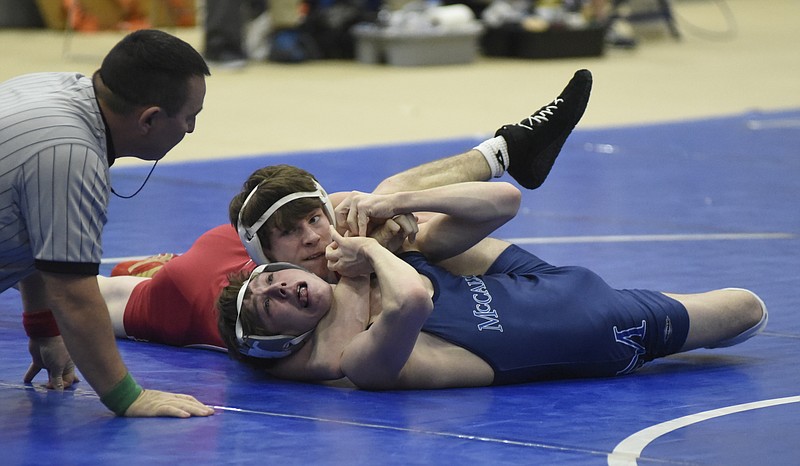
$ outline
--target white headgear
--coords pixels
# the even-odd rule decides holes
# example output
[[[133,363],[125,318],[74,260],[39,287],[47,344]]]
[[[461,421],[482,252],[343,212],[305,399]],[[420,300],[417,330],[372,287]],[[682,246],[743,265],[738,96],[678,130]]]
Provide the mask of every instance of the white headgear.
[[[268,179],[258,184],[249,194],[245,200],[238,214],[237,230],[242,243],[249,255],[257,265],[262,265],[270,262],[264,253],[262,246],[257,234],[258,231],[275,212],[286,204],[292,201],[303,198],[317,198],[323,203],[323,210],[330,221],[331,225],[336,226],[334,209],[329,199],[328,195],[319,183],[314,179],[314,183],[316,190],[309,192],[296,192],[285,196],[277,201],[268,209],[263,214],[254,224],[249,227],[244,226],[242,220],[242,215],[247,204],[256,192],[264,183],[269,183]]]
[[[276,262],[270,264],[260,265],[251,272],[250,276],[242,285],[237,296],[237,317],[235,327],[235,331],[238,344],[238,349],[241,354],[252,357],[264,359],[274,359],[288,356],[301,347],[307,337],[313,332],[314,328],[298,336],[280,335],[267,336],[249,335],[244,335],[241,319],[242,304],[250,281],[263,272],[271,272],[291,268],[305,270],[304,268],[290,263],[282,262]]]

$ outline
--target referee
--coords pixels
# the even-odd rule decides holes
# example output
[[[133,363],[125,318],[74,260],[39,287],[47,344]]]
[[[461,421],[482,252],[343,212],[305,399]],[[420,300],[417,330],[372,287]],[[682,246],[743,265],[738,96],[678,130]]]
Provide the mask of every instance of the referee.
[[[42,368],[49,372],[48,388],[62,389],[77,381],[74,362],[108,409],[121,416],[164,416],[183,417],[211,415],[214,411],[190,396],[143,389],[132,379],[117,349],[110,318],[96,280],[102,255],[101,235],[105,224],[110,188],[109,169],[116,157],[131,156],[146,160],[159,160],[188,133],[192,133],[205,96],[205,77],[211,74],[202,56],[184,41],[158,30],[140,30],[127,35],[110,51],[92,77],[74,73],[40,73],[24,75],[0,83],[0,292],[16,286],[22,297],[24,326],[30,339],[29,348],[33,361],[23,380],[28,384]]]

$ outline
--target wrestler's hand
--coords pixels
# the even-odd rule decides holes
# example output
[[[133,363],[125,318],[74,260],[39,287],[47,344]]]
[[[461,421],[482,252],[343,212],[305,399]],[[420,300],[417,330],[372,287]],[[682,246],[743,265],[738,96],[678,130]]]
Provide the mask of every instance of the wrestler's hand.
[[[390,251],[395,252],[401,247],[406,239],[413,243],[419,230],[416,217],[412,214],[401,214],[385,221],[382,225],[377,226],[369,233],[369,237],[374,238],[377,242]]]
[[[75,366],[64,344],[62,337],[59,335],[54,337],[41,337],[29,339],[28,348],[32,358],[32,362],[23,379],[24,383],[31,383],[35,376],[44,368],[48,374],[48,382],[46,386],[50,389],[63,390],[79,380],[75,373]]]
[[[390,194],[386,195],[362,193],[363,192],[353,191],[337,206],[336,210],[337,224],[344,227],[355,235],[360,236],[367,236],[371,221],[373,226],[393,217],[398,213],[394,211],[393,201],[395,194]]]
[[[143,390],[139,396],[124,413],[124,417],[171,417],[186,418],[194,416],[208,416],[214,414],[213,409],[201,403],[196,399],[190,395],[176,394],[154,390]]]
[[[351,277],[371,274],[374,270],[363,251],[366,245],[377,242],[372,238],[368,238],[352,236],[347,232],[345,236],[340,235],[331,225],[332,242],[326,247],[326,254],[328,269],[336,272],[342,275]]]

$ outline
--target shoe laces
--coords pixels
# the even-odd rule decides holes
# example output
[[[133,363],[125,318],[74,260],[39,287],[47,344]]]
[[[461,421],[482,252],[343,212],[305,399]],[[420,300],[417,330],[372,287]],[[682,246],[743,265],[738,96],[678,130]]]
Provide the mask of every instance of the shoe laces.
[[[541,108],[540,110],[523,120],[519,125],[532,130],[536,123],[541,124],[550,120],[547,118],[555,115],[554,110],[558,110],[558,104],[564,102],[564,99],[560,98],[556,98],[551,104]]]

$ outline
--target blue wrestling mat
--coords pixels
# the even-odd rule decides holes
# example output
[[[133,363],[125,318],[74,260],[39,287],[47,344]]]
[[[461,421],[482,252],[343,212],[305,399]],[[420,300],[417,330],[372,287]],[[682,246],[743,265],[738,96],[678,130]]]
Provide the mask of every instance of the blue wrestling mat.
[[[32,386],[20,382],[29,362],[17,291],[0,294],[0,404],[2,464],[271,464],[292,465],[527,464],[608,465],[657,464],[778,465],[800,462],[800,372],[797,361],[800,354],[800,222],[800,110],[771,113],[750,113],[715,119],[633,127],[575,131],[547,181],[541,189],[525,192],[520,215],[497,233],[556,265],[586,265],[618,288],[644,288],[675,292],[695,292],[724,287],[747,287],[762,296],[771,312],[766,332],[733,348],[697,351],[658,360],[629,376],[610,379],[560,381],[513,386],[426,391],[371,392],[278,381],[235,363],[220,353],[119,340],[123,358],[138,381],[146,387],[192,394],[218,410],[214,417],[185,420],[116,418],[106,410],[85,382],[62,393],[44,390],[42,374]],[[328,190],[371,190],[381,179],[403,169],[473,147],[478,138],[320,152],[280,154],[158,166],[143,192],[131,200],[112,199],[105,239],[105,274],[120,258],[186,250],[203,231],[227,221],[227,202],[253,170],[266,164],[291,163],[313,172]],[[136,191],[150,167],[142,166],[111,169],[114,187],[122,194]]]

